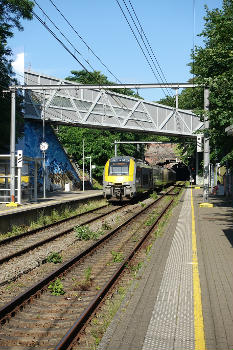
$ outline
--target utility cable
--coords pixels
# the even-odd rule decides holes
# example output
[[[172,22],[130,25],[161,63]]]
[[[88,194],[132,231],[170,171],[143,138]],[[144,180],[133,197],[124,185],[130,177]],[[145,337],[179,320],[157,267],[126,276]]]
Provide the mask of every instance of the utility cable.
[[[122,83],[110,70],[104,63],[95,53],[91,48],[85,41],[77,31],[71,24],[63,14],[54,3],[52,0],[49,0],[55,8],[60,14],[66,22],[72,29],[77,35],[84,44],[85,44],[88,49],[100,62],[114,78],[120,83]]]
[[[159,72],[158,73],[162,81],[165,81],[166,84],[168,84],[166,78],[160,65],[157,58],[156,57],[148,39],[142,26],[137,15],[135,10],[130,0],[128,0],[131,7],[136,18],[138,23],[141,30],[141,32],[137,29],[141,37],[142,37],[141,34],[142,32],[144,36],[152,54],[156,62],[163,77],[163,80]],[[128,8],[127,8],[128,12],[129,12]],[[125,4],[126,7],[128,6]],[[124,2],[124,3],[126,2],[123,0]],[[152,60],[154,63],[153,59]],[[135,25],[136,27],[136,24]]]
[[[94,72],[94,68],[92,66],[83,56],[74,46],[70,41],[61,31],[57,26],[45,12],[37,2],[36,0],[34,0],[34,1],[38,7],[39,7],[42,12],[46,17],[54,26],[65,39],[72,47],[83,59],[91,68]]]
[[[127,18],[127,16],[126,16],[124,11],[118,0],[116,0],[117,3],[127,23],[130,28],[131,32],[132,32],[134,37],[138,44],[147,62],[155,77],[158,83],[159,81],[155,73],[153,68],[152,68],[151,64],[148,59],[138,39],[134,31]],[[162,87],[162,90],[166,98],[166,93],[164,91]]]

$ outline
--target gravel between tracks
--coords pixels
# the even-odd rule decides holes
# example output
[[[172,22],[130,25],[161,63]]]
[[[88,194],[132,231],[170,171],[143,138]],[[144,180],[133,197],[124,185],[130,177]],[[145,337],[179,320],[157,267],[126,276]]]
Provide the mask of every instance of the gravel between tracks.
[[[68,260],[75,255],[87,248],[94,241],[77,241],[74,231],[73,233],[69,234],[32,251],[26,254],[21,257],[15,258],[8,263],[1,267],[0,288],[0,307],[24,290],[28,288],[54,270],[58,266],[51,263],[45,263],[46,259],[51,252],[59,252],[62,256],[64,262]],[[120,224],[135,213],[141,209],[141,204],[137,203],[126,207],[119,211],[95,222],[89,225],[90,229],[94,231],[97,231],[101,229],[103,222],[106,222],[113,228]],[[153,201],[150,197],[142,202],[147,205]],[[11,283],[6,283],[7,281]]]

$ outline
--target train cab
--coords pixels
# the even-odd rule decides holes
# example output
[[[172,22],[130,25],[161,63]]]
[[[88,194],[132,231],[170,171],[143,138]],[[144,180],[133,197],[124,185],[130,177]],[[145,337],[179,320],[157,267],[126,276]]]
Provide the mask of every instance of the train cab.
[[[134,158],[127,156],[123,157],[115,157],[108,160],[106,164],[104,169],[103,184],[103,193],[105,198],[110,199],[115,199],[132,198],[136,190],[135,183],[134,185],[134,180],[135,162]]]

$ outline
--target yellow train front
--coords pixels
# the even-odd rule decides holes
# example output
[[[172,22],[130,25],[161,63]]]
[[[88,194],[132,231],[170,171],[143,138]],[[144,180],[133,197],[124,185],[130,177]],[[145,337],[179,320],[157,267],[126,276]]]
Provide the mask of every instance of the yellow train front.
[[[119,157],[114,157],[107,161],[104,169],[103,182],[103,194],[105,198],[112,201],[116,200],[120,200],[131,199],[135,197],[140,193],[153,189],[153,177],[152,168],[148,165],[140,161],[136,160],[132,157],[126,156],[117,156]]]

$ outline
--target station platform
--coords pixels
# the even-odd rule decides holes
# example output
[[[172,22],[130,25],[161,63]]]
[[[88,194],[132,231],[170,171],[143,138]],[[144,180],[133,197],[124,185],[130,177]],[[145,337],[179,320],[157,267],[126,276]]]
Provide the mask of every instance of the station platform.
[[[27,200],[23,200],[21,205],[14,207],[7,207],[6,204],[0,204],[0,234],[8,231],[12,225],[18,225],[27,224],[32,218],[36,218],[43,211],[45,215],[50,213],[53,209],[59,210],[59,208],[63,209],[67,204],[71,207],[77,206],[78,202],[88,200],[103,198],[103,194],[102,190],[86,190],[84,191],[79,190],[67,192],[63,191],[50,192],[46,194],[46,198],[40,198],[39,196],[37,202]]]
[[[233,253],[232,249],[233,237],[233,202],[219,197],[210,197],[209,202],[214,204],[212,208],[201,207],[203,193],[203,189],[186,188],[180,202],[174,210],[169,222],[162,236],[157,238],[150,252],[150,258],[141,270],[140,275],[132,286],[123,303],[106,332],[99,345],[97,350],[206,350],[229,350],[233,348]]]

